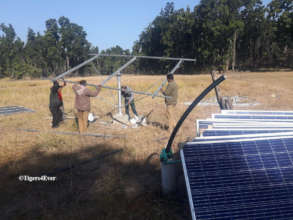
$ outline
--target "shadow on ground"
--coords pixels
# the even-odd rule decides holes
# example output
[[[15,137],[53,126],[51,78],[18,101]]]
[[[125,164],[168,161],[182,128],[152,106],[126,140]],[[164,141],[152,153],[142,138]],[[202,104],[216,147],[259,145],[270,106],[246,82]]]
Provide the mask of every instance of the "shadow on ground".
[[[33,147],[34,150],[26,154],[21,161],[13,161],[0,167],[0,171],[1,175],[0,180],[0,207],[1,219],[109,219],[113,220],[118,219],[188,219],[189,213],[188,204],[184,196],[175,196],[167,198],[162,196],[160,189],[160,170],[158,164],[158,156],[155,154],[151,155],[146,161],[130,161],[128,154],[117,146],[103,144],[92,146],[87,146],[77,151],[70,153],[60,153],[50,154],[40,151],[38,146]],[[44,175],[56,177],[56,181],[19,181],[19,175],[36,176],[40,176]]]

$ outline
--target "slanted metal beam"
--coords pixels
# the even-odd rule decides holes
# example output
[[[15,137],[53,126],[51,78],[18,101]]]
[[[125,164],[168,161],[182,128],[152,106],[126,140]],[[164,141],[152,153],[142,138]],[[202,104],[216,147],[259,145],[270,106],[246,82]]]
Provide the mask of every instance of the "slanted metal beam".
[[[63,73],[52,79],[53,80],[57,80],[73,72],[87,64],[91,62],[99,57],[98,53],[97,55],[96,55],[93,57],[87,60],[73,68]]]
[[[51,133],[63,135],[69,135],[86,136],[98,137],[107,138],[125,138],[125,135],[109,135],[105,134],[91,133],[83,133],[75,132],[57,131],[52,131],[54,130],[48,131],[43,131],[35,129],[22,129],[20,128],[16,130],[27,132],[38,133],[43,133],[41,132],[47,133]]]
[[[136,60],[136,57],[134,57],[126,63],[113,73],[104,80],[101,84],[102,86],[113,77],[118,74],[124,69]]]
[[[99,56],[108,57],[135,57],[140,58],[151,59],[168,60],[180,60],[194,62],[196,61],[196,59],[184,58],[180,58],[164,57],[151,56],[147,56],[131,55],[123,55],[107,54],[99,54]],[[88,54],[91,55],[97,55],[95,54]]]
[[[166,74],[168,75],[170,74],[174,74],[175,72],[180,66],[183,61],[183,59],[180,59],[179,61],[172,70],[168,73]],[[159,87],[153,94],[152,99],[153,97],[154,99],[155,95],[156,97],[162,87],[167,83],[167,79],[165,79],[161,85]]]
[[[151,96],[153,96],[153,94],[148,92],[134,91],[132,90],[133,93],[136,94]],[[110,89],[112,90],[121,91],[121,89],[111,87],[107,86],[102,86],[102,88]],[[74,84],[79,84],[79,82],[72,81],[68,80],[63,80],[66,82]],[[96,87],[98,87],[98,85],[92,84],[87,83],[86,85]],[[169,96],[160,95],[157,95],[157,97],[165,98]]]
[[[87,64],[98,58],[99,56],[108,57],[133,57],[133,61],[131,58],[130,62],[129,60],[130,64],[137,58],[153,59],[166,60],[175,60],[192,61],[192,62],[196,61],[196,59],[184,58],[176,58],[166,57],[148,56],[142,56],[124,55],[119,55],[101,54],[89,54],[95,56],[93,57],[88,60],[84,61],[84,62],[61,74],[50,80],[57,80],[77,70]],[[109,79],[106,79],[104,83],[101,84],[103,85],[115,75],[120,71],[127,67],[129,65],[128,62],[126,66],[123,66],[119,68],[119,69],[110,76],[109,75]]]

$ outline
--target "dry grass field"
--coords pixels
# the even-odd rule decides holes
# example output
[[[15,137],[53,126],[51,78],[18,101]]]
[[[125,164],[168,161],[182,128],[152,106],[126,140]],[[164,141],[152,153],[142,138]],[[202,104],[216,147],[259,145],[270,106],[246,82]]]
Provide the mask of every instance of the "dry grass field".
[[[189,208],[185,198],[175,197],[164,197],[160,191],[160,171],[159,154],[167,142],[168,132],[160,126],[166,124],[164,99],[147,97],[136,95],[136,108],[140,115],[146,114],[152,110],[149,126],[134,128],[123,128],[119,125],[113,125],[105,123],[110,121],[108,112],[116,113],[117,94],[111,90],[103,89],[97,98],[92,98],[92,112],[101,118],[89,126],[89,133],[115,134],[125,136],[121,138],[111,139],[53,134],[51,126],[50,115],[48,107],[51,82],[43,80],[23,80],[15,81],[3,78],[0,82],[0,107],[16,105],[33,109],[36,113],[22,113],[6,116],[0,115],[0,219],[151,219],[188,219],[189,213]],[[228,78],[220,86],[223,95],[248,97],[249,102],[258,102],[260,105],[245,108],[256,109],[293,110],[293,72],[286,72],[240,72],[227,74]],[[176,116],[178,120],[187,107],[183,102],[192,102],[211,82],[211,75],[175,75],[175,79],[179,87],[179,100]],[[176,137],[173,150],[178,151],[177,144],[195,135],[195,120],[209,117],[213,113],[219,112],[218,106],[197,106],[185,121]],[[135,90],[154,92],[165,76],[146,76],[124,75],[121,82],[128,85]],[[69,116],[73,116],[74,94],[70,84],[63,91],[65,111]],[[40,176],[45,175],[58,177],[55,182],[27,182],[18,180],[19,175]],[[77,131],[74,119],[68,119],[54,131]],[[99,84],[105,77],[86,77],[88,83]],[[26,132],[20,129],[37,129],[42,132],[36,133]],[[116,79],[112,79],[107,85],[116,87]],[[212,91],[206,99],[215,95]],[[124,151],[115,154],[120,148]],[[81,78],[71,78],[70,80],[78,80]]]

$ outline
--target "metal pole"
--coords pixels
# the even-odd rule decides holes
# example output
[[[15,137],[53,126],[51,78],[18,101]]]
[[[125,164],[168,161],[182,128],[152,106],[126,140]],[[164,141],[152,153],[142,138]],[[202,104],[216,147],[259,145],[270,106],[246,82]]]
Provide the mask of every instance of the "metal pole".
[[[120,71],[117,75],[118,92],[118,114],[121,115],[122,115],[122,109],[121,94],[121,74]]]
[[[149,96],[153,96],[153,94],[148,92],[134,91],[132,89],[132,93],[137,94]],[[103,88],[120,91],[122,90],[120,89],[107,86],[102,86],[102,88]],[[74,84],[79,84],[79,82],[76,82],[68,80],[63,80],[66,82]],[[97,85],[93,84],[88,84],[88,82],[86,85],[95,87],[99,87]],[[157,97],[165,98],[169,96],[159,95],[158,93]]]
[[[174,74],[177,69],[178,69],[183,61],[183,59],[181,59],[172,70],[168,73],[166,74],[168,75],[170,74]],[[162,87],[167,83],[167,79],[165,79],[161,85],[159,87],[153,94],[152,98],[154,98],[159,92]]]
[[[57,80],[75,71],[85,65],[91,62],[99,57],[98,53],[97,55],[96,55],[93,57],[87,60],[75,67],[63,73],[52,79],[53,80]]]
[[[100,54],[100,56],[107,57],[133,57],[149,59],[153,59],[168,60],[180,60],[194,62],[196,61],[196,59],[184,58],[180,58],[164,57],[150,56],[146,56],[130,55],[122,55],[106,54]],[[91,55],[97,55],[95,54],[88,54]]]
[[[116,71],[106,78],[101,84],[102,86],[114,76],[120,73],[120,71],[122,71],[124,69],[136,60],[136,57],[133,57],[132,59],[127,62],[127,63],[122,66]]]

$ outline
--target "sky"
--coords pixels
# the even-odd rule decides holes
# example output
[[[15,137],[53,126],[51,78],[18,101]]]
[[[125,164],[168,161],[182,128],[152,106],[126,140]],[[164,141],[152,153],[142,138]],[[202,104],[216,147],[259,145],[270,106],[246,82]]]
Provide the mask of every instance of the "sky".
[[[134,41],[138,40],[141,32],[149,25],[165,6],[168,1],[174,1],[175,9],[184,8],[188,6],[193,10],[194,6],[198,5],[201,0],[111,0],[23,0],[2,0],[0,6],[0,23],[11,24],[14,28],[18,37],[25,41],[27,37],[28,28],[32,28],[36,32],[44,33],[45,27],[45,21],[51,18],[57,19],[63,16],[67,17],[70,21],[83,27],[87,34],[87,40],[94,46],[98,46],[99,50],[103,50],[118,45],[125,49],[131,49],[133,45]],[[263,0],[264,4],[270,0]]]

